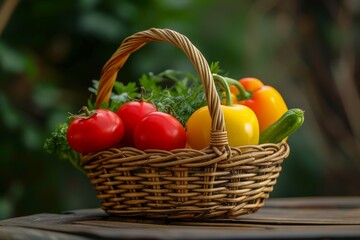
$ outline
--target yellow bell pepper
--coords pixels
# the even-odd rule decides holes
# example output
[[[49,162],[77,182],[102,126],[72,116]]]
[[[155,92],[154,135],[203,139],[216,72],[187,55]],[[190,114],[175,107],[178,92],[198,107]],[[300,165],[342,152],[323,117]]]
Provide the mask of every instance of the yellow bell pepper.
[[[225,125],[228,137],[229,146],[257,145],[259,141],[259,125],[258,120],[254,112],[247,106],[236,104],[232,104],[232,101],[229,86],[223,82],[224,78],[214,76],[215,81],[221,82],[226,92],[226,105],[221,105],[222,110],[224,115]],[[191,115],[186,124],[187,143],[190,147],[196,149],[202,149],[210,145],[211,119],[208,106],[201,107]]]

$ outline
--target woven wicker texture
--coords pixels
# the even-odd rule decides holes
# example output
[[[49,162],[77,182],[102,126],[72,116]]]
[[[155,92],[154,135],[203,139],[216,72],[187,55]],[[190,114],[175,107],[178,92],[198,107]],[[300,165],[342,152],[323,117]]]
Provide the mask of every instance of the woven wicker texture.
[[[281,170],[281,163],[289,154],[289,146],[285,143],[256,145],[237,147],[229,147],[223,114],[220,107],[220,100],[207,62],[199,50],[191,43],[187,37],[169,29],[159,29],[153,28],[127,37],[109,60],[104,66],[102,71],[96,103],[98,107],[104,102],[108,101],[118,72],[131,54],[149,42],[156,41],[168,42],[181,49],[193,64],[203,84],[212,121],[210,146],[203,150],[185,149],[176,149],[171,151],[151,150],[142,151],[134,148],[113,148],[99,152],[82,156],[81,161],[83,166],[88,172],[88,177],[98,193],[98,198],[102,200],[102,208],[108,213],[114,215],[187,219],[194,218],[198,219],[215,218],[234,218],[241,215],[255,212],[264,205],[264,201],[272,191]]]

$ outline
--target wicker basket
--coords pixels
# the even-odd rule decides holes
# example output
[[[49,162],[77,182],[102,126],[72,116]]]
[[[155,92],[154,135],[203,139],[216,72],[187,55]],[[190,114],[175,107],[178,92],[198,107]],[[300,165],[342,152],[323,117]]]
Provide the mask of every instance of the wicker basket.
[[[184,149],[176,149],[171,151],[153,150],[142,151],[131,147],[113,148],[82,156],[81,161],[88,177],[98,193],[97,197],[102,200],[102,207],[109,215],[148,217],[152,218],[187,219],[232,218],[245,214],[253,213],[263,206],[274,186],[281,170],[281,164],[289,153],[289,146],[285,143],[256,145],[237,147],[230,147],[228,143],[223,114],[220,105],[220,100],[207,62],[199,50],[184,36],[172,30],[152,28],[148,30],[136,33],[126,38],[103,68],[96,102],[98,107],[105,101],[109,101],[110,94],[119,69],[123,66],[129,56],[148,42],[155,41],[169,42],[182,50],[195,67],[202,81],[212,120],[212,127],[210,145],[204,150]]]

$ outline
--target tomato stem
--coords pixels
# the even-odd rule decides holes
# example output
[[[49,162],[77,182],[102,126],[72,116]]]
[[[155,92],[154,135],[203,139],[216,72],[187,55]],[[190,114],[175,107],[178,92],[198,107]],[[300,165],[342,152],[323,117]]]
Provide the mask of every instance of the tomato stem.
[[[213,74],[213,78],[215,82],[220,83],[220,84],[222,88],[225,92],[225,96],[226,104],[227,106],[231,106],[233,103],[232,101],[230,88],[227,82],[224,77],[217,74]]]
[[[140,97],[138,98],[133,98],[129,96],[130,97],[128,97],[130,101],[146,102],[150,102],[151,97],[152,99],[153,93],[154,92],[151,92],[149,98],[145,98],[146,93],[146,89],[142,86],[140,88]]]
[[[139,101],[143,102],[146,101],[144,97],[146,93],[146,89],[142,86],[140,88],[140,96]]]
[[[94,113],[89,110],[86,106],[83,106],[81,109],[82,112],[83,110],[83,114],[84,113],[86,117],[89,117],[93,115]]]
[[[96,111],[91,111],[85,106],[83,106],[80,110],[79,112],[81,112],[80,114],[76,114],[68,113],[70,114],[69,118],[73,119],[78,118],[83,119],[87,119],[91,117],[95,114],[96,114]]]

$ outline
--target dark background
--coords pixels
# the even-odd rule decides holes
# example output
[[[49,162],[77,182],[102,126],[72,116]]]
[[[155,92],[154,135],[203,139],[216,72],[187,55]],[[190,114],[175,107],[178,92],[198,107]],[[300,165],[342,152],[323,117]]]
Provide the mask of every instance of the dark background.
[[[43,142],[56,125],[64,120],[68,112],[75,112],[85,104],[90,95],[88,91],[92,79],[98,79],[102,67],[124,38],[136,32],[153,27],[170,28],[186,35],[203,54],[209,62],[219,61],[223,70],[234,78],[254,76],[275,87],[281,92],[290,108],[297,107],[305,110],[305,124],[288,141],[291,147],[291,155],[283,165],[283,170],[271,197],[315,196],[332,195],[360,195],[360,160],[359,39],[360,1],[310,0],[281,1],[275,0],[194,0],[136,0],[71,0],[55,1],[43,0],[31,1],[2,0],[0,6],[0,219],[41,212],[58,212],[79,208],[100,207],[93,188],[85,177],[67,162],[61,161],[43,151]],[[143,73],[152,72],[157,73],[168,68],[195,71],[182,52],[166,43],[151,43],[132,55],[119,75],[125,81],[136,81]]]

